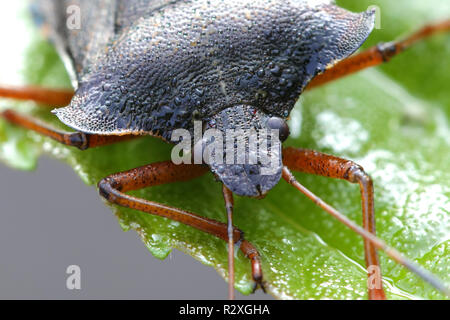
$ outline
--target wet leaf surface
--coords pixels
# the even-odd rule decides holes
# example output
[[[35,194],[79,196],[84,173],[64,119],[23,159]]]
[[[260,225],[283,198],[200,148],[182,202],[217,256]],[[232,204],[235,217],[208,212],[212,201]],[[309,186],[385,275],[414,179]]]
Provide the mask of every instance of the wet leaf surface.
[[[450,273],[449,244],[450,210],[450,128],[448,123],[450,112],[450,36],[441,35],[423,43],[384,66],[358,74],[304,94],[291,115],[291,129],[293,133],[286,145],[314,149],[351,159],[361,164],[374,179],[376,194],[377,227],[379,236],[448,282]],[[319,299],[366,298],[366,280],[362,240],[335,220],[325,214],[283,181],[262,201],[235,197],[235,223],[261,252],[265,276],[271,294],[278,298]],[[169,159],[171,146],[151,137],[82,152],[62,146],[48,139],[12,126],[0,120],[0,159],[9,166],[26,170],[33,169],[40,154],[48,153],[68,163],[88,185],[94,185],[106,175],[156,161]],[[152,254],[159,258],[165,258],[173,248],[178,248],[205,264],[212,266],[225,278],[227,262],[226,243],[181,224],[130,210],[112,207],[124,230],[135,229]],[[21,30],[22,42],[9,48],[15,60],[3,59],[1,81],[56,86],[69,86],[68,78],[56,54],[33,27],[22,3],[15,8],[18,17],[1,23],[11,29]],[[394,39],[429,21],[450,17],[450,8],[445,0],[415,1],[362,1],[342,0],[337,3],[355,11],[362,11],[374,3],[380,6],[382,29],[375,30],[365,46]],[[179,207],[222,221],[226,219],[220,185],[209,174],[194,181],[144,189],[133,193],[138,196]],[[359,187],[343,182],[297,173],[298,179],[307,187],[354,220],[361,224]],[[437,299],[443,297],[427,284],[382,255],[381,259],[389,298],[419,298]],[[236,287],[245,294],[251,291],[250,263],[240,252],[236,264]],[[30,103],[19,103],[2,99],[0,108],[11,107],[36,116],[57,127],[62,127],[54,117]]]

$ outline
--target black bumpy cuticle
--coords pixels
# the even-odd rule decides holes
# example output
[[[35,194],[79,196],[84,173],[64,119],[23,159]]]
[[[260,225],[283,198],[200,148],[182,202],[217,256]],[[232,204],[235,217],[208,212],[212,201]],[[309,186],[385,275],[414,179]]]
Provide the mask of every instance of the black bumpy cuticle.
[[[83,32],[67,30],[65,21],[55,21],[55,17],[65,18],[65,1],[41,0],[48,4],[40,15],[58,32],[51,35],[55,41],[63,44],[78,76],[73,81],[78,88],[70,106],[56,110],[56,114],[62,122],[79,131],[92,134],[157,133],[168,141],[173,130],[180,128],[193,130],[192,120],[194,114],[198,114],[200,120],[208,118],[228,106],[246,104],[275,115],[286,118],[298,97],[311,79],[331,65],[353,53],[365,40],[373,28],[374,12],[358,14],[349,12],[334,5],[320,2],[274,0],[269,3],[264,0],[233,1],[229,0],[149,1],[142,5],[142,0],[122,0],[106,2],[101,12],[95,8],[95,1],[79,0],[83,17]]]

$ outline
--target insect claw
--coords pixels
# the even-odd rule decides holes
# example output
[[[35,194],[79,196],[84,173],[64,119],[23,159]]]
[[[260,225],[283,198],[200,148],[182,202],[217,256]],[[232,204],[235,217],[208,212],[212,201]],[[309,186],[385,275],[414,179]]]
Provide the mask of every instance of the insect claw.
[[[260,282],[259,284],[262,290],[266,295],[267,293],[266,289],[264,283],[265,282]]]
[[[256,282],[253,283],[253,288],[251,293],[254,294],[256,291],[258,287],[258,283]]]
[[[265,281],[259,280],[254,280],[252,292],[250,293],[254,294],[258,288],[258,287],[261,288],[264,293],[267,294],[266,288],[264,282]]]

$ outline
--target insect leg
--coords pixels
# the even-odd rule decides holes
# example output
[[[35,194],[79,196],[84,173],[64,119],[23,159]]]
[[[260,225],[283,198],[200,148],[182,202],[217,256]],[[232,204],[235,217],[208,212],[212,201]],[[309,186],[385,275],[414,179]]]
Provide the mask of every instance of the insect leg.
[[[375,228],[373,208],[373,190],[372,183],[370,179],[360,166],[350,161],[327,155],[314,151],[290,148],[286,148],[283,152],[283,163],[286,165],[283,169],[283,177],[286,181],[308,197],[328,213],[337,219],[364,238],[366,262],[370,268],[369,263],[374,263],[375,266],[379,268],[379,264],[376,250],[382,250],[392,259],[420,277],[437,289],[448,296],[450,296],[450,291],[442,281],[410,260],[375,236]],[[347,181],[360,184],[362,197],[363,217],[363,229],[359,226],[307,189],[297,181],[288,168],[298,171],[329,177],[347,180]],[[369,299],[383,299],[386,297],[380,284],[379,288],[373,288],[369,287]],[[371,273],[367,275],[371,278]],[[367,210],[372,213],[365,212]]]
[[[229,239],[227,224],[194,214],[190,212],[155,202],[127,195],[125,192],[168,183],[187,181],[202,175],[208,171],[208,168],[200,165],[187,165],[189,164],[176,165],[169,161],[155,163],[127,171],[111,175],[101,180],[98,184],[100,195],[110,202],[125,207],[174,220],[208,233],[226,241]],[[251,260],[252,272],[252,276],[255,283],[255,288],[259,285],[264,290],[262,279],[262,273],[259,253],[254,246],[243,238],[243,232],[236,228],[232,228],[234,243],[240,244],[240,250]]]
[[[341,61],[331,68],[327,70],[322,74],[317,76],[311,81],[307,87],[309,89],[320,86],[327,83],[357,72],[370,67],[376,66],[389,61],[395,56],[401,53],[419,41],[438,33],[450,31],[450,19],[439,23],[427,25],[403,40],[380,44]]]
[[[223,184],[223,193],[227,214],[227,219],[228,249],[228,259],[229,283],[228,281],[229,286],[228,291],[229,289],[229,297],[228,295],[229,300],[234,300],[234,241],[233,232],[234,226],[233,228],[232,220],[234,201],[232,192]]]
[[[138,137],[133,135],[116,136],[98,135],[91,135],[80,132],[65,132],[58,130],[56,130],[42,123],[35,119],[23,115],[12,110],[6,110],[0,113],[0,119],[2,117],[11,123],[36,132],[53,139],[63,144],[76,147],[82,150],[114,143]]]
[[[283,163],[289,168],[293,170],[323,176],[340,179],[344,179],[352,183],[356,183],[360,184],[362,202],[363,222],[363,228],[375,235],[375,222],[374,205],[373,186],[372,181],[360,166],[351,161],[346,160],[309,150],[290,148],[286,148],[283,152]],[[373,268],[380,271],[380,265],[376,249],[371,242],[365,240],[364,243],[366,265],[369,270]],[[369,289],[369,297],[372,299],[385,299],[385,295],[380,282],[379,288]],[[372,276],[369,272],[368,277]]]
[[[30,86],[19,87],[11,86],[0,86],[0,97],[5,98],[9,98],[21,100],[30,100],[44,105],[50,107],[58,107],[67,106],[70,102],[72,98],[74,93],[72,89],[54,89],[38,87]]]

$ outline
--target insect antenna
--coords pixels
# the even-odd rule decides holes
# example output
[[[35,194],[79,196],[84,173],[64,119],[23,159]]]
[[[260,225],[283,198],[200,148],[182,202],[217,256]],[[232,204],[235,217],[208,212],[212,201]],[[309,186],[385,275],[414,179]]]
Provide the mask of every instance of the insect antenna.
[[[293,186],[311,200],[318,206],[334,217],[355,232],[360,235],[365,239],[369,241],[379,250],[381,250],[387,254],[390,258],[406,268],[430,284],[435,288],[450,298],[450,289],[445,285],[443,281],[411,260],[406,257],[394,248],[388,246],[385,242],[363,228],[359,226],[337,210],[325,202],[297,181],[293,175],[287,167],[283,167],[283,179]]]
[[[229,277],[228,284],[228,300],[234,300],[234,246],[235,244],[233,234],[234,236],[234,229],[232,221],[234,201],[232,192],[223,184],[223,193],[227,214],[227,222],[228,244],[228,273],[229,271],[228,279]]]

